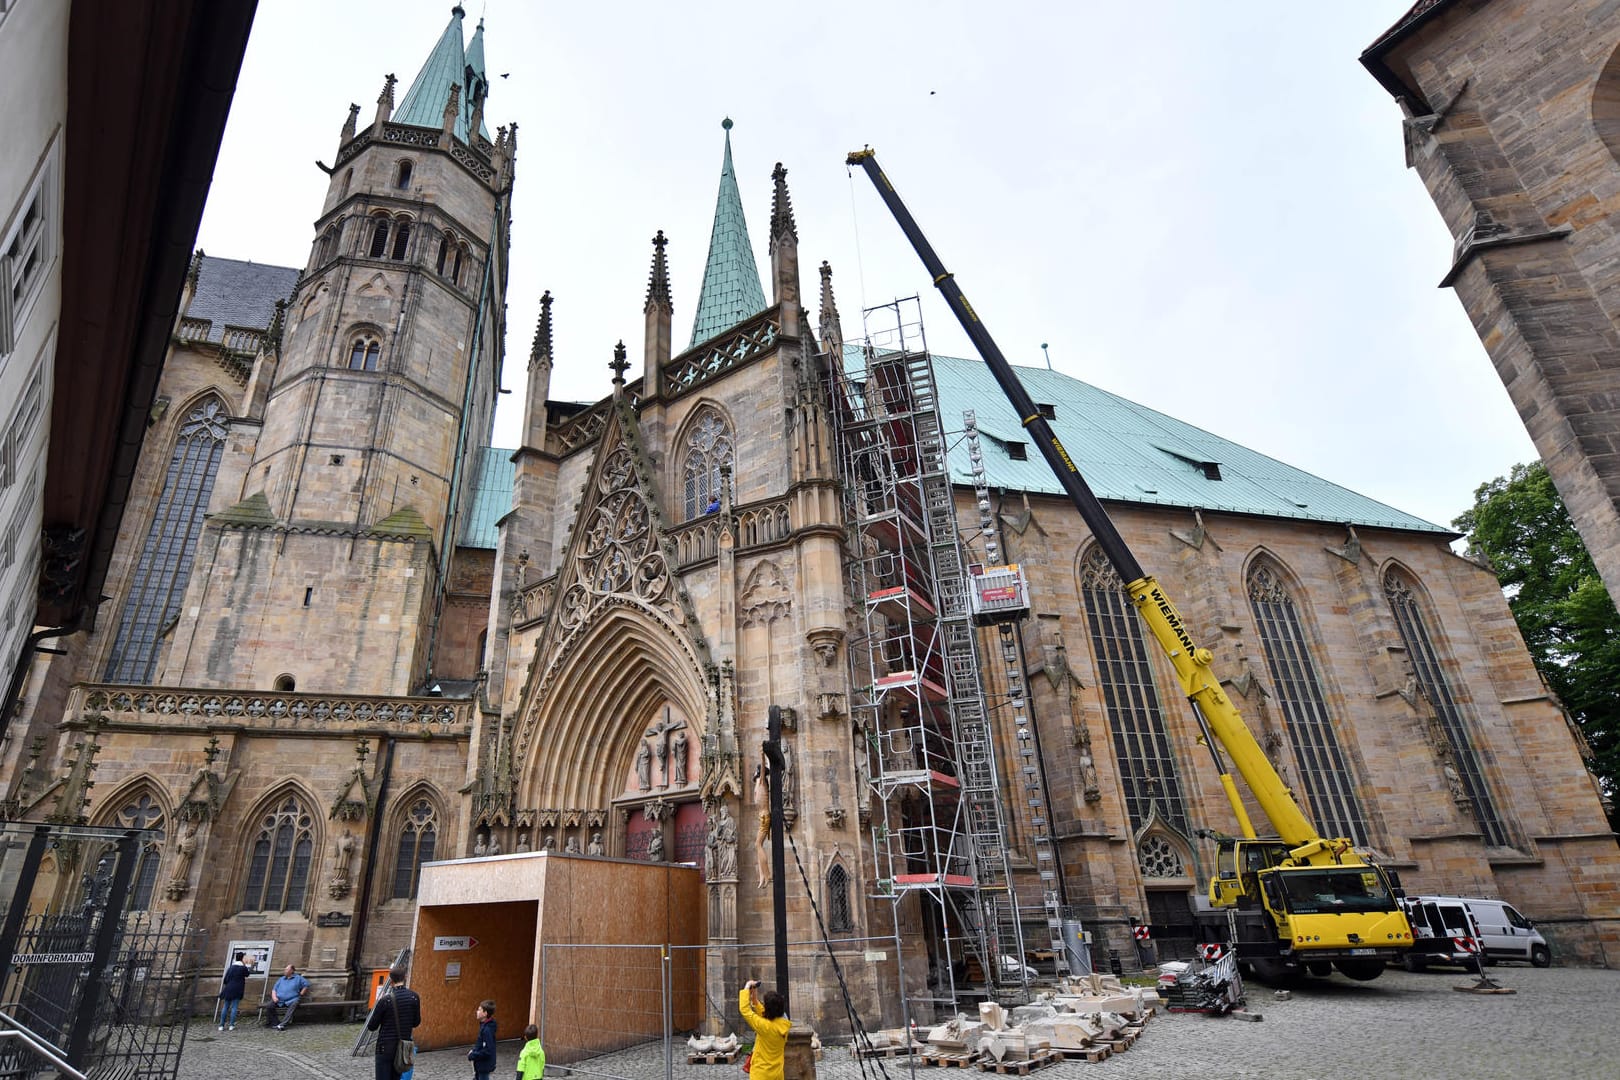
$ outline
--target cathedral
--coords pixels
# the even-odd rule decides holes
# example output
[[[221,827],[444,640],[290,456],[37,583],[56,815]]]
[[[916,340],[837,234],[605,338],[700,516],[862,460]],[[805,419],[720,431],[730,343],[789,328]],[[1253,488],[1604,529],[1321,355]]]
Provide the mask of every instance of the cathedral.
[[[96,625],[35,665],[3,751],[13,818],[145,828],[131,905],[190,915],[217,940],[269,940],[328,997],[345,999],[410,941],[423,864],[522,852],[695,864],[705,876],[707,940],[715,947],[771,940],[759,750],[773,711],[782,728],[790,936],[842,955],[858,1004],[875,1014],[944,977],[938,942],[968,931],[953,910],[907,892],[883,843],[893,824],[951,812],[949,797],[882,782],[887,752],[926,758],[932,744],[898,748],[884,725],[907,720],[893,688],[906,679],[925,710],[940,660],[907,652],[963,567],[1017,565],[1027,586],[1028,616],[1012,626],[971,628],[975,688],[944,693],[980,702],[1013,919],[1032,955],[1044,946],[1049,902],[1086,928],[1099,963],[1140,964],[1132,927],[1147,925],[1163,950],[1187,944],[1214,851],[1199,833],[1239,829],[1194,716],[1106,560],[979,361],[939,356],[907,373],[906,407],[943,425],[944,522],[917,577],[881,568],[890,552],[866,516],[904,476],[905,446],[851,433],[886,397],[896,345],[845,338],[828,265],[803,268],[786,172],[738,177],[725,131],[716,215],[689,342],[678,350],[664,236],[653,222],[642,348],[590,360],[553,354],[549,293],[529,349],[521,446],[489,445],[502,368],[517,129],[494,121],[481,22],[468,39],[459,6],[408,88],[387,77],[371,117],[350,106],[303,267],[284,268],[198,253],[191,267]],[[1492,572],[1453,553],[1454,533],[1060,373],[1023,368],[1025,383],[1141,561],[1174,599],[1272,762],[1324,835],[1345,836],[1399,872],[1408,890],[1504,897],[1537,921],[1561,963],[1620,965],[1620,857],[1578,735],[1536,674]],[[589,362],[611,369],[611,394],[591,404],[548,400],[554,366]],[[837,986],[824,979],[795,1000],[796,1017],[815,1023],[843,1015]],[[768,266],[756,266],[744,209],[768,184]],[[899,964],[863,963],[870,938],[900,942]],[[81,873],[65,852],[48,866],[67,896]],[[712,855],[707,841],[739,824],[743,840]],[[928,775],[949,782],[967,767],[947,756]]]

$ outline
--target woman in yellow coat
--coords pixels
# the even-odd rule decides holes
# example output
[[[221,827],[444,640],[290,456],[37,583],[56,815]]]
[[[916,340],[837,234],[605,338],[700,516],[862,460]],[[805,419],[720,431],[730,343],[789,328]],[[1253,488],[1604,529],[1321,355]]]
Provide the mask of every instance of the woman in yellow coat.
[[[785,1017],[785,1001],[777,991],[766,992],[762,1001],[757,992],[758,980],[750,980],[739,993],[739,1009],[743,1018],[757,1032],[752,1054],[750,1073],[752,1080],[783,1080],[786,1036],[792,1025],[790,1020]]]

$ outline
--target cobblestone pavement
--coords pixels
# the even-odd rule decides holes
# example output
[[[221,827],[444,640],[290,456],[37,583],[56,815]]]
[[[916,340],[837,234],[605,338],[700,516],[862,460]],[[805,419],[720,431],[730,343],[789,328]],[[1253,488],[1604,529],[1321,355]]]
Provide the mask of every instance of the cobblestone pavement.
[[[1251,983],[1248,1010],[1264,1016],[1260,1024],[1191,1014],[1161,1014],[1152,1019],[1135,1047],[1102,1063],[1065,1062],[1039,1070],[1039,1080],[1139,1080],[1143,1078],[1193,1077],[1202,1080],[1343,1080],[1383,1077],[1488,1080],[1542,1076],[1570,1080],[1608,1080],[1616,1075],[1620,1040],[1620,971],[1502,966],[1491,969],[1492,978],[1518,992],[1510,996],[1479,996],[1454,992],[1453,987],[1472,984],[1474,977],[1456,972],[1408,973],[1394,969],[1373,983],[1353,983],[1336,976],[1293,992],[1290,1000],[1276,1000],[1272,989]],[[372,1076],[371,1059],[350,1057],[360,1024],[296,1023],[286,1033],[249,1025],[222,1034],[199,1022],[189,1033],[179,1075],[182,1080],[233,1080],[258,1077],[354,1079]],[[652,1044],[573,1067],[574,1080],[664,1080],[662,1047]],[[465,1047],[420,1054],[414,1080],[471,1080]],[[859,1068],[844,1048],[828,1047],[817,1072],[821,1080],[861,1080]],[[737,1066],[686,1066],[683,1047],[678,1047],[673,1080],[738,1080]],[[867,1080],[912,1080],[907,1059],[885,1059],[882,1073],[869,1061]],[[496,1078],[512,1077],[519,1044],[502,1042]],[[981,1073],[918,1068],[934,1080],[966,1080]],[[548,1067],[548,1080],[559,1080],[564,1070]]]

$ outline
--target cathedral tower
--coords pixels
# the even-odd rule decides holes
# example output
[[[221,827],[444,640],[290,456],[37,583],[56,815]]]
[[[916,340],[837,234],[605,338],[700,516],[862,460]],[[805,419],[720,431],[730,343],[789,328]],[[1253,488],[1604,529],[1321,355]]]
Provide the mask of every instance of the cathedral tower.
[[[444,670],[437,649],[452,558],[476,489],[479,448],[487,444],[499,382],[516,125],[490,140],[482,122],[486,94],[481,23],[465,47],[460,6],[396,108],[394,75],[386,76],[372,125],[356,132],[359,107],[353,105],[342,132],[311,254],[290,303],[282,348],[265,380],[269,392],[237,426],[244,450],[233,468],[222,468],[185,604],[174,632],[160,681],[191,686],[248,686],[322,692],[403,694],[424,689]]]

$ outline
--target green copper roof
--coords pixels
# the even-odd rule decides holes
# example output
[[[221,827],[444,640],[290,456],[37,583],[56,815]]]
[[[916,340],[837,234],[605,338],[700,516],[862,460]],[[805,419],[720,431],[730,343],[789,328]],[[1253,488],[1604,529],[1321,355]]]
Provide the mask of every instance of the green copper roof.
[[[492,550],[498,547],[498,523],[512,508],[515,475],[514,450],[485,446],[481,451],[481,458],[472,508],[463,530],[460,546]]]
[[[1451,535],[1448,530],[1290,466],[1248,448],[1068,376],[1043,368],[1019,367],[1018,374],[1035,403],[1053,407],[1049,423],[1095,494],[1104,500],[1401,529]],[[942,418],[948,430],[960,430],[964,409],[975,409],[986,472],[993,487],[1044,494],[1063,494],[1062,488],[985,365],[979,361],[934,355],[934,364]],[[972,475],[965,441],[957,440],[949,453],[951,481],[971,485]],[[845,345],[846,366],[857,371],[863,363],[857,346]]]
[[[690,348],[744,321],[767,307],[747,230],[743,208],[733,166],[729,133],[733,122],[728,117],[721,126],[726,130],[724,158],[707,264],[696,310]]]
[[[469,142],[469,126],[476,99],[487,93],[487,80],[484,73],[482,26],[481,20],[471,46],[465,50],[462,23],[463,9],[458,5],[452,9],[450,22],[392,115],[393,122],[438,129],[443,126],[445,106],[451,82],[461,86],[460,106],[454,133],[462,142]],[[481,123],[479,134],[488,139],[488,132]]]

